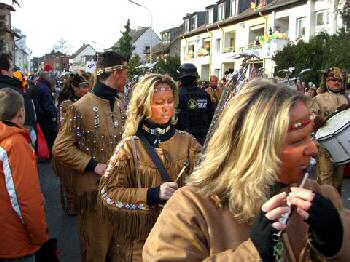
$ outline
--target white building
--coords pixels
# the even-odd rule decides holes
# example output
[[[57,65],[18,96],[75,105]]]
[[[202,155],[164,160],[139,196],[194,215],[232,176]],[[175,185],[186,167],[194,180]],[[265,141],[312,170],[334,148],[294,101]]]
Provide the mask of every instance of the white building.
[[[140,58],[141,62],[144,63],[149,62],[149,56],[153,47],[157,45],[161,42],[161,40],[157,34],[149,27],[138,27],[138,29],[137,30],[133,30],[129,33],[132,39],[133,53],[133,55],[137,54]]]
[[[27,47],[26,42],[26,35],[22,34],[22,32],[18,29],[13,28],[13,32],[15,33],[15,47],[14,64],[19,67],[21,71],[27,73],[31,71],[30,64],[31,66],[30,60],[31,50]]]
[[[239,0],[220,0],[216,4],[206,7],[207,18],[206,23],[197,27],[191,25],[191,21],[197,21],[195,17],[188,16],[184,17],[185,31],[181,44],[181,63],[192,63],[196,65],[202,80],[208,80],[210,75],[217,75],[220,79],[228,69],[239,69],[241,62],[231,59],[236,53],[249,52],[257,54],[260,58],[253,67],[264,67],[266,75],[273,76],[275,64],[272,59],[275,52],[281,50],[290,42],[296,43],[301,40],[308,41],[316,34],[323,31],[333,34],[341,27],[342,23],[337,0],[267,0],[260,0],[265,6],[253,10],[250,6],[251,1]]]
[[[87,65],[91,62],[96,60],[96,55],[97,53],[95,49],[89,44],[83,44],[71,57],[69,61],[70,65],[70,71],[74,71],[85,70]]]

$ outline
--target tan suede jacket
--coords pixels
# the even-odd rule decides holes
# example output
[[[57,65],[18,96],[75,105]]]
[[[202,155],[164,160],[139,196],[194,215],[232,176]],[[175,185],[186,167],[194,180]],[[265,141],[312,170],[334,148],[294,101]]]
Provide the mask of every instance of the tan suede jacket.
[[[117,230],[118,236],[126,240],[121,244],[124,245],[123,249],[128,250],[122,257],[121,261],[141,261],[142,247],[162,208],[158,204],[149,206],[147,203],[147,194],[148,188],[160,186],[163,182],[160,173],[148,154],[138,137],[130,137],[125,139],[118,145],[114,154],[109,163],[108,168],[105,174],[101,179],[98,200],[101,204],[104,215],[108,216],[110,220]],[[191,134],[181,131],[176,131],[175,135],[168,140],[160,144],[160,148],[155,148],[171,178],[175,181],[184,165],[187,161],[189,165],[184,174],[177,182],[180,188],[184,183],[185,177],[192,172],[196,161],[198,159],[201,147]]]
[[[68,110],[74,102],[72,100],[68,99],[64,101],[63,101],[60,105],[58,109],[58,125],[59,129],[63,127],[64,122],[66,118],[65,117]]]
[[[313,98],[313,102],[311,107],[311,111],[325,119],[330,115],[336,111],[338,107],[349,104],[348,103],[347,98],[342,94],[337,94],[330,92],[327,92],[320,94]]]
[[[82,210],[96,208],[97,189],[100,177],[92,172],[86,172],[85,170],[92,157],[99,163],[107,164],[107,162],[112,155],[116,145],[120,142],[123,130],[125,116],[124,107],[121,100],[116,99],[114,106],[114,112],[111,112],[110,101],[98,97],[90,92],[73,104],[68,110],[66,116],[66,120],[57,137],[53,149],[54,157],[67,166],[79,173],[76,183],[76,193],[78,197],[78,206]]]
[[[259,254],[250,238],[251,225],[239,223],[228,209],[222,208],[211,198],[204,197],[198,192],[198,188],[187,186],[176,192],[174,196],[168,201],[151,232],[143,248],[143,262],[187,261],[189,262],[204,261],[226,262],[231,261],[261,261]],[[350,246],[349,237],[350,215],[349,211],[343,208],[340,197],[334,188],[329,186],[320,186],[314,181],[309,180],[305,187],[321,193],[332,201],[339,211],[343,222],[344,234],[343,246],[340,252],[335,258],[326,260],[308,243],[308,225],[295,212],[291,217],[286,231],[283,235],[283,240],[286,247],[286,257],[283,262],[310,261],[350,261]]]

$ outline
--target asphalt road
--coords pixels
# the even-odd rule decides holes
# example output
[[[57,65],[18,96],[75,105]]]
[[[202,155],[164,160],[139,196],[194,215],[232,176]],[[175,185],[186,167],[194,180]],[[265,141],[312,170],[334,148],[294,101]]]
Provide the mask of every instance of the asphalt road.
[[[76,217],[65,216],[61,208],[60,200],[59,181],[53,172],[50,163],[45,164],[39,164],[39,170],[42,189],[46,200],[47,221],[49,225],[50,236],[58,239],[59,248],[61,252],[60,253],[61,262],[80,262],[80,254],[79,241]],[[345,179],[343,189],[342,196],[344,205],[348,208],[350,208],[350,179]]]

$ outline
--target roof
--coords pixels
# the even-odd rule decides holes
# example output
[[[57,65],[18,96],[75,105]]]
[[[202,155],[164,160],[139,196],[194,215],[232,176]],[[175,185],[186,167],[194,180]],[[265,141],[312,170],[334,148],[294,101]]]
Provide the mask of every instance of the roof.
[[[156,45],[153,47],[152,48],[152,52],[153,54],[164,53],[169,52],[170,49],[173,44],[178,40],[179,40],[179,37],[176,37],[174,40],[169,43],[160,43]]]
[[[307,0],[274,0],[269,4],[262,10],[254,10],[250,8],[247,9],[236,16],[228,18],[222,21],[217,22],[213,24],[207,25],[205,24],[190,32],[186,33],[181,36],[185,37],[189,37],[210,30],[217,29],[219,25],[220,27],[237,23],[246,20],[246,18],[255,17],[259,17],[260,13],[264,14],[272,12],[274,10],[282,8],[293,4],[297,4],[305,2],[307,2]]]
[[[153,47],[152,48],[152,53],[156,54],[159,53],[163,53],[167,51],[167,50],[171,45],[171,43],[160,43],[158,44]]]
[[[93,47],[89,44],[83,44],[73,55],[72,53],[71,59],[73,59],[77,56],[84,50],[88,47],[90,46],[91,48]]]
[[[0,3],[0,9],[6,9],[11,11],[15,11],[15,9],[10,5],[4,3]]]
[[[141,27],[140,29],[136,30],[131,30],[130,35],[132,39],[132,43],[134,43],[150,28],[148,27]]]

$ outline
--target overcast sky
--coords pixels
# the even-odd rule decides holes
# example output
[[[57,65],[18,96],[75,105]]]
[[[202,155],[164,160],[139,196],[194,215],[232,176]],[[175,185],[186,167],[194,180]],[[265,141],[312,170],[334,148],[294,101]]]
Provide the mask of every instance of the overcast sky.
[[[60,38],[65,38],[71,47],[70,53],[75,51],[84,43],[89,43],[99,51],[109,47],[120,37],[120,32],[130,17],[132,29],[138,26],[150,26],[151,21],[149,13],[144,9],[132,4],[126,0],[100,0],[96,1],[90,0],[18,0],[21,7],[14,6],[17,10],[12,13],[12,25],[20,30],[27,35],[27,45],[32,51],[34,56],[40,56],[51,51]],[[216,2],[216,0],[134,0],[150,9],[153,15],[153,27],[156,33],[158,33],[168,28],[180,25],[185,14],[204,10],[205,7]]]

